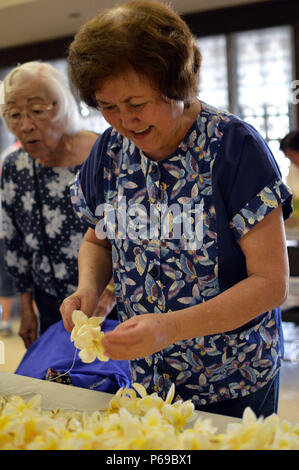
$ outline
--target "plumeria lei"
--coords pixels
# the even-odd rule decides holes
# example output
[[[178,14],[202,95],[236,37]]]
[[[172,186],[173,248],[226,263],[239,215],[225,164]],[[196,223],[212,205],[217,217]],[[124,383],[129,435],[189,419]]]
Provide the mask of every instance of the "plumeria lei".
[[[74,310],[72,314],[72,320],[75,325],[71,333],[70,341],[74,342],[75,347],[80,350],[79,356],[83,362],[88,363],[94,362],[97,357],[101,361],[109,361],[108,357],[104,355],[104,349],[102,345],[102,339],[105,333],[101,331],[101,325],[104,321],[104,317],[96,317],[94,316],[89,318],[80,310]]]

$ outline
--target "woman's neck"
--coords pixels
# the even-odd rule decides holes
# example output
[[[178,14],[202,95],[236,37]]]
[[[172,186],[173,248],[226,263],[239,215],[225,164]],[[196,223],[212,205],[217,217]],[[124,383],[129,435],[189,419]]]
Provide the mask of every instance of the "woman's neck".
[[[86,159],[90,151],[92,145],[97,138],[97,134],[87,131],[83,130],[72,136],[70,135],[65,135],[61,138],[57,147],[51,152],[50,152],[48,157],[40,160],[37,157],[36,159],[41,165],[51,167],[69,167],[79,165]]]

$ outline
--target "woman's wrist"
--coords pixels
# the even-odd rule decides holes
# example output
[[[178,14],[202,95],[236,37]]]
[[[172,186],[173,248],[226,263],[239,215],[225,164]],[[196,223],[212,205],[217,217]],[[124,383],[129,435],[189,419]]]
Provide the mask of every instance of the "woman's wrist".
[[[165,314],[169,321],[168,322],[167,327],[169,339],[170,340],[169,344],[174,344],[178,342],[183,340],[182,328],[181,327],[182,323],[180,320],[181,318],[180,311],[175,311],[177,312],[169,312]]]

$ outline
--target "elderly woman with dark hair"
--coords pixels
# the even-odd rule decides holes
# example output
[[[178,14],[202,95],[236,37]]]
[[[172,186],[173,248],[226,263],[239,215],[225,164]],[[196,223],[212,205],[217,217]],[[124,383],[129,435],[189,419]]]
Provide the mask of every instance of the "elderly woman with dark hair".
[[[108,358],[130,360],[133,381],[142,383],[148,391],[165,396],[171,383],[175,383],[177,399],[192,399],[196,408],[239,417],[248,405],[258,414],[266,416],[277,410],[279,371],[283,348],[279,307],[286,297],[288,282],[288,264],[283,221],[291,212],[291,193],[282,182],[277,165],[267,145],[253,128],[230,113],[217,110],[197,98],[201,55],[187,26],[178,15],[162,2],[133,0],[101,13],[81,27],[69,49],[70,77],[86,102],[98,108],[111,126],[98,140],[72,186],[72,199],[78,213],[89,225],[79,252],[79,284],[77,290],[62,303],[61,310],[66,328],[72,330],[72,311],[79,308],[91,316],[98,298],[113,272],[120,325],[104,336],[103,342]]]
[[[290,166],[287,181],[288,184],[292,189],[297,199],[299,195],[298,188],[299,190],[299,131],[290,131],[280,142],[280,149],[290,161]]]
[[[299,165],[299,131],[290,131],[280,142],[280,149],[286,156],[286,157],[290,159],[291,163],[297,167],[298,169]]]
[[[17,291],[21,293],[21,318],[20,335],[27,347],[53,323],[62,319],[59,309],[61,301],[76,288],[78,280],[77,255],[80,244],[87,227],[75,214],[70,199],[68,185],[88,155],[98,135],[92,132],[84,130],[76,102],[61,74],[49,64],[37,62],[28,62],[13,69],[5,78],[2,87],[1,114],[7,127],[21,143],[21,148],[6,157],[2,171],[2,200],[5,255],[9,271],[14,278]],[[106,304],[109,311],[114,306],[114,295],[105,290]],[[39,316],[39,328],[34,304],[34,300],[37,307]]]

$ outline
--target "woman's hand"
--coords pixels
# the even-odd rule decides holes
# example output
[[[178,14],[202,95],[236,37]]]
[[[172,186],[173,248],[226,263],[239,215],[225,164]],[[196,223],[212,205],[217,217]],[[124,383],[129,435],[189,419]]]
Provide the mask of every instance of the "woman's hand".
[[[66,331],[71,332],[74,326],[72,319],[72,312],[75,310],[81,310],[89,317],[95,314],[99,298],[108,282],[111,280],[112,270],[111,246],[108,240],[102,239],[98,239],[94,229],[88,228],[83,238],[78,257],[79,275],[79,286],[75,293],[65,299],[61,305],[60,310]]]
[[[145,314],[131,318],[118,326],[112,331],[105,333],[102,341],[105,351],[105,355],[114,360],[129,360],[147,356],[163,349],[176,341],[176,324],[171,314]]]
[[[38,320],[37,316],[34,311],[33,306],[32,309],[23,310],[22,313],[19,331],[19,334],[22,339],[27,350],[31,344],[37,339],[38,333]]]
[[[61,305],[60,310],[65,328],[69,332],[71,332],[74,326],[72,319],[72,314],[74,310],[81,310],[89,317],[95,312],[99,298],[96,290],[86,288],[84,289],[79,289],[74,293],[65,299],[64,300]]]

